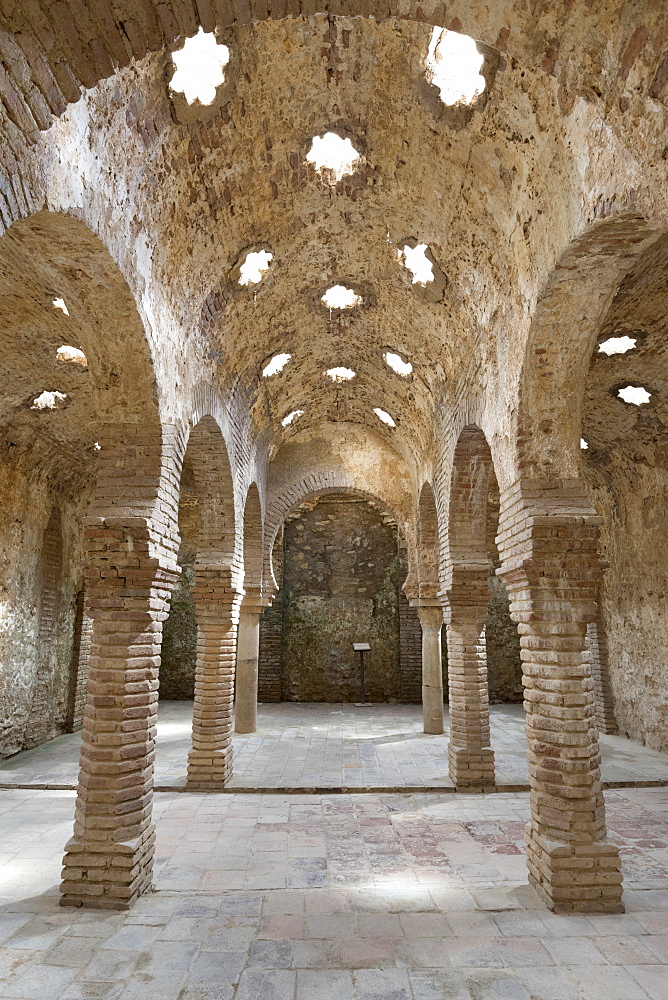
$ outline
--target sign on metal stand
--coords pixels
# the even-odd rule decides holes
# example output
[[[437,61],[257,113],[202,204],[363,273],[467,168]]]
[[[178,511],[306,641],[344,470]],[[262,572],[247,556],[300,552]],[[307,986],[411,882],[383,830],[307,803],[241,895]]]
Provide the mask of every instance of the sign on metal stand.
[[[364,656],[365,652],[370,651],[371,647],[369,643],[353,643],[353,647],[354,651],[358,651],[360,655],[360,704],[366,704],[365,689],[365,679]]]

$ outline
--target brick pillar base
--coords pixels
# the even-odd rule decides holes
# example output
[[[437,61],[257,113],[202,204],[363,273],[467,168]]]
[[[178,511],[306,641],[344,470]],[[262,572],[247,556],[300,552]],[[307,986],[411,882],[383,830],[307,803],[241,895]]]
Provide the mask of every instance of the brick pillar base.
[[[224,788],[232,773],[233,752],[231,739],[237,630],[240,596],[232,587],[230,569],[206,566],[196,566],[193,592],[198,628],[196,670],[193,716],[192,748],[188,754],[187,790],[215,791]]]
[[[74,837],[66,844],[62,876],[60,905],[65,906],[79,906],[118,910],[129,908],[135,900],[152,885],[152,867],[155,848],[155,826],[151,823],[144,830],[140,836],[132,840],[112,842],[82,842]]]
[[[558,913],[588,912],[623,913],[625,908],[621,898],[621,862],[617,847],[606,840],[569,844],[549,840],[539,834],[531,822],[525,827],[525,839],[529,872],[529,881],[549,908]]]

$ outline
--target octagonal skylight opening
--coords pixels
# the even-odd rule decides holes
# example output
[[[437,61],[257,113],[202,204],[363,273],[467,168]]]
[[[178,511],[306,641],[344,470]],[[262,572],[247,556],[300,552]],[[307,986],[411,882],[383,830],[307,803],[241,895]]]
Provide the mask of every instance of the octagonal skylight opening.
[[[225,67],[229,63],[230,51],[226,45],[218,43],[213,32],[206,33],[200,26],[198,33],[192,37],[186,39],[182,48],[173,52],[172,59],[176,69],[170,83],[170,89],[175,92],[182,93],[189,105],[197,101],[203,105],[211,105],[215,99],[218,86],[225,82]]]
[[[335,367],[327,370],[326,375],[332,379],[332,381],[338,383],[348,381],[356,376],[356,372],[349,368],[341,366],[342,367]]]
[[[52,304],[55,309],[62,311],[65,315],[70,316],[69,311],[67,305],[62,297],[57,297],[52,300]]]
[[[313,138],[310,150],[306,155],[306,161],[312,164],[317,172],[325,179],[332,179],[337,182],[347,175],[353,174],[361,159],[361,154],[357,151],[348,137],[344,138],[331,131]]]
[[[362,304],[363,300],[355,291],[340,284],[336,284],[327,289],[320,299],[324,305],[331,310],[336,309],[349,309]]]
[[[651,397],[651,393],[647,391],[644,387],[631,385],[628,385],[619,389],[617,394],[624,402],[638,406],[648,403]]]
[[[384,410],[376,406],[373,411],[380,420],[386,425],[392,428],[396,428],[396,423],[392,416]]]
[[[425,286],[429,283],[434,281],[434,277],[433,262],[427,257],[426,252],[428,248],[428,244],[419,244],[412,248],[408,244],[397,251],[399,259],[412,275],[412,283]]]
[[[383,356],[386,363],[395,373],[403,377],[409,376],[413,372],[413,367],[411,363],[404,360],[400,354],[390,351],[386,351]]]
[[[637,342],[636,338],[633,338],[626,335],[614,337],[608,338],[600,344],[598,349],[599,353],[604,353],[609,356],[617,354],[624,354],[636,347]]]
[[[589,443],[584,438],[580,438],[580,449],[583,450],[588,450],[589,446]]]
[[[431,36],[426,62],[426,74],[429,81],[439,89],[441,101],[446,105],[469,104],[485,90],[485,80],[480,72],[485,58],[478,50],[475,42],[470,36],[434,26]]]
[[[301,409],[297,409],[292,411],[283,418],[281,422],[284,428],[290,425],[301,416],[302,416],[305,411]]]
[[[56,359],[61,362],[77,364],[83,366],[87,366],[87,359],[85,353],[79,349],[69,345],[61,345],[57,350],[56,355]]]
[[[58,391],[50,391],[44,390],[41,394],[34,399],[31,408],[36,410],[57,409],[61,408],[65,405],[68,398],[66,394]]]
[[[240,268],[239,285],[244,286],[259,283],[267,272],[273,259],[273,254],[265,250],[249,252]]]
[[[291,359],[292,355],[288,353],[279,353],[272,358],[262,371],[262,377],[270,377],[279,373],[282,371]]]

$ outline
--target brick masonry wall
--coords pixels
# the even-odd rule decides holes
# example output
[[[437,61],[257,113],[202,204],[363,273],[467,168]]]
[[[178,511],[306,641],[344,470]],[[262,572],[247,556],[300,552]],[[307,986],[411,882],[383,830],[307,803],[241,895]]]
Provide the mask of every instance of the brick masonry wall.
[[[521,703],[523,699],[522,676],[520,653],[520,640],[517,627],[511,620],[508,594],[505,587],[499,578],[493,575],[488,578],[489,590],[488,616],[486,626],[486,642],[489,697],[491,703]]]

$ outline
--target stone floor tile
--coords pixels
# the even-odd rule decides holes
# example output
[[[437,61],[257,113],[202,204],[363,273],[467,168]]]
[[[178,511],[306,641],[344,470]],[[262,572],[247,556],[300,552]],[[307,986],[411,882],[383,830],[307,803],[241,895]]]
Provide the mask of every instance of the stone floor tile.
[[[115,981],[128,979],[136,967],[140,955],[144,958],[143,953],[134,953],[126,954],[113,950],[103,951],[98,949],[92,956],[90,960],[77,975],[77,978],[87,981]]]
[[[642,939],[647,946],[657,957],[660,963],[668,963],[668,933],[661,935],[650,935]]]
[[[354,972],[354,1000],[411,1000],[412,996],[407,972],[400,969],[362,969]]]
[[[73,981],[60,995],[59,1000],[122,1000],[125,984],[121,982],[89,982]]]
[[[471,995],[467,987],[462,973],[458,970],[430,970],[426,971],[412,970],[408,972],[408,976],[414,1000],[471,1000]]]
[[[355,926],[355,916],[347,913],[339,914],[318,914],[306,917],[306,926],[305,937],[311,939],[349,938]]]
[[[462,970],[464,979],[470,996],[478,1000],[497,1000],[501,998],[505,1000],[534,1000],[513,969],[470,968]]]
[[[664,1000],[668,996],[667,979],[667,971],[665,965],[642,965],[638,966],[628,965],[626,970],[637,982],[645,991],[650,1000]]]
[[[328,970],[301,970],[297,971],[296,1000],[354,1000],[352,973],[348,971],[327,969]]]
[[[2,996],[4,1000],[11,998],[22,998],[22,1000],[56,1000],[75,977],[76,969],[37,964],[20,974],[14,979],[2,986]]]
[[[647,995],[645,991],[631,975],[622,966],[612,966],[608,965],[587,970],[581,966],[569,968],[571,975],[579,987],[581,1000],[647,1000]]]
[[[476,938],[472,936],[442,939],[444,951],[447,955],[452,966],[479,968],[502,965],[499,953],[488,938]]]
[[[588,919],[597,935],[641,935],[645,933],[645,929],[633,914],[589,914]]]
[[[230,1000],[234,997],[236,988],[229,984],[217,983],[219,984],[201,984],[194,986],[186,986],[182,988],[178,996],[178,1000]]]
[[[100,945],[100,940],[96,938],[89,938],[73,936],[62,937],[54,946],[45,953],[43,960],[43,964],[81,969],[87,965],[90,960],[91,956]]]
[[[248,957],[248,968],[273,969],[292,968],[293,964],[293,941],[256,941],[251,944]]]
[[[257,935],[259,939],[277,940],[294,939],[304,939],[304,916],[289,914],[287,915],[274,915],[261,918]]]
[[[397,964],[396,957],[397,943],[396,939],[385,939],[375,938],[361,939],[357,938],[332,942],[331,950],[332,960],[332,968],[356,969],[365,968],[382,968],[393,967]]]
[[[580,1000],[581,995],[577,985],[567,970],[554,966],[532,966],[515,970],[517,977],[523,984],[532,998],[543,1000]]]
[[[279,915],[300,915],[304,913],[305,903],[305,898],[303,893],[295,891],[282,892],[276,891],[264,898],[262,908],[262,916]]]
[[[443,946],[443,938],[427,937],[420,938],[407,936],[401,939],[396,939],[394,943],[394,964],[408,968],[427,968],[436,969],[447,968],[451,966],[450,955]]]
[[[358,913],[356,920],[356,931],[358,936],[362,938],[381,938],[402,937],[404,933],[399,915],[390,913]]]
[[[657,955],[652,946],[653,936],[642,937],[634,935],[616,937],[611,935],[596,937],[596,948],[612,965],[637,965],[648,964],[653,965],[657,964]],[[668,967],[666,972],[667,990],[668,994]],[[668,962],[668,953],[666,958]]]
[[[160,934],[162,929],[162,925],[158,926],[138,924],[130,924],[122,928],[118,928],[114,934],[100,942],[99,947],[106,949],[116,949],[124,952],[133,951],[148,951]]]
[[[445,915],[440,913],[409,912],[400,914],[401,924],[404,934],[409,937],[442,937],[451,935],[452,931]]]
[[[668,912],[644,910],[633,913],[635,917],[638,921],[648,933],[661,935],[668,934]]]
[[[297,974],[293,971],[283,970],[262,971],[258,970],[247,970],[242,973],[234,1000],[295,1000]]]
[[[545,935],[545,926],[537,913],[518,910],[509,910],[493,914],[493,919],[502,935],[510,937],[520,936],[525,937],[540,937]]]
[[[595,934],[594,928],[585,915],[569,914],[555,914],[544,909],[537,915],[550,937],[581,937]]]
[[[590,939],[565,937],[552,939],[544,937],[541,941],[557,966],[580,966],[597,967],[607,964],[607,959],[595,946],[594,940]]]
[[[201,951],[193,960],[188,973],[188,982],[193,985],[203,983],[236,983],[246,963],[246,951],[232,952],[217,952]]]
[[[497,951],[501,958],[501,964],[506,967],[542,966],[551,964],[552,958],[540,940],[533,938],[507,937],[502,938],[497,937],[493,940]]]

